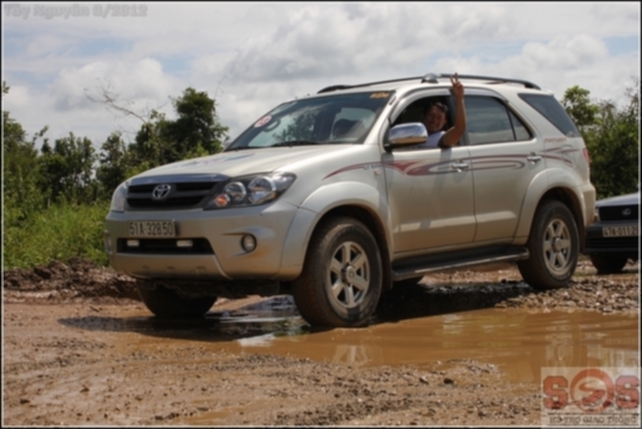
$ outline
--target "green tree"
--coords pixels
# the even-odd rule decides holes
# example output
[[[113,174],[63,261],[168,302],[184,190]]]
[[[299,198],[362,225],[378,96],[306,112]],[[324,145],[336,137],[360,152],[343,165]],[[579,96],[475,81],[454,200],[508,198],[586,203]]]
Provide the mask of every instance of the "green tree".
[[[588,148],[591,155],[591,168],[593,180],[599,198],[619,195],[636,191],[639,181],[639,87],[636,82],[635,89],[630,88],[627,92],[629,103],[620,109],[612,103],[607,101],[601,102],[600,107],[598,125],[591,129],[588,141]]]
[[[97,190],[97,185],[93,175],[96,158],[95,150],[91,141],[87,138],[76,137],[71,131],[68,137],[56,139],[53,148],[46,142],[42,145],[40,161],[42,172],[40,187],[43,193],[47,195],[54,202],[63,201],[71,203],[89,203],[95,201]]]
[[[566,91],[562,103],[578,127],[586,144],[590,156],[591,166],[591,180],[596,189],[598,199],[633,192],[637,189],[639,178],[639,79],[636,79],[632,87],[625,92],[628,98],[628,104],[619,108],[611,102],[603,100],[594,102],[589,99],[590,91],[574,86]]]
[[[210,98],[206,92],[198,92],[192,88],[187,88],[180,97],[173,99],[173,104],[179,118],[168,125],[166,138],[174,142],[176,160],[184,159],[191,154],[199,155],[216,153],[220,152],[228,127],[223,126],[219,121],[216,113],[215,100]]]
[[[43,201],[37,186],[40,179],[40,173],[38,159],[38,153],[35,147],[36,139],[42,137],[47,131],[46,127],[34,136],[31,142],[27,140],[26,133],[20,124],[11,117],[9,111],[3,111],[3,190],[6,219],[10,222],[20,222],[42,207]],[[10,88],[3,80],[2,87],[3,98],[9,92]]]
[[[567,89],[561,102],[567,112],[575,124],[581,132],[586,130],[597,123],[598,115],[600,109],[598,104],[593,103],[589,97],[591,91],[581,88],[577,85]]]
[[[128,151],[126,143],[123,141],[121,133],[117,132],[113,132],[101,146],[101,152],[98,157],[99,159],[99,165],[96,172],[96,177],[100,185],[100,197],[105,198],[110,198],[115,188],[127,178],[132,168],[132,164],[131,155]]]
[[[149,121],[144,122],[136,136],[135,142],[130,146],[134,168],[133,172],[139,172],[157,166],[181,160],[220,152],[228,127],[223,126],[218,119],[215,107],[215,101],[208,96],[206,92],[198,92],[191,88],[187,88],[180,97],[172,100],[173,104],[178,116],[176,120],[170,120],[163,114],[153,110]]]

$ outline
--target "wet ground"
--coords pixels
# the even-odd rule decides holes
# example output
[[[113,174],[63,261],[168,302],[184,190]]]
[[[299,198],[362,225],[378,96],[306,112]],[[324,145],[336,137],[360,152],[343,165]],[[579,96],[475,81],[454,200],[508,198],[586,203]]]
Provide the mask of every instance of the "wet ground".
[[[580,266],[570,289],[537,293],[523,283],[513,265],[503,265],[485,269],[437,274],[425,277],[421,284],[388,294],[372,324],[362,329],[313,330],[300,318],[289,296],[219,301],[204,319],[195,321],[158,321],[139,302],[128,298],[127,279],[105,280],[119,293],[84,296],[69,291],[83,288],[64,288],[53,272],[46,281],[15,281],[29,276],[24,272],[6,275],[3,304],[3,423],[7,425],[515,425],[540,425],[542,367],[639,367],[639,265],[630,265],[619,275],[597,276],[585,260]]]

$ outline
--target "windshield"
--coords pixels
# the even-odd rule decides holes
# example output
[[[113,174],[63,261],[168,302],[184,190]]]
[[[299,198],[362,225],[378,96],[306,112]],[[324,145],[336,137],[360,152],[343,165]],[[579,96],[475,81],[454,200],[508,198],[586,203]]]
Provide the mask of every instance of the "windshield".
[[[392,92],[366,92],[309,98],[293,101],[280,105],[258,120],[234,141],[225,151],[233,150],[268,147],[323,144],[358,144],[362,143],[377,117],[383,109]]]

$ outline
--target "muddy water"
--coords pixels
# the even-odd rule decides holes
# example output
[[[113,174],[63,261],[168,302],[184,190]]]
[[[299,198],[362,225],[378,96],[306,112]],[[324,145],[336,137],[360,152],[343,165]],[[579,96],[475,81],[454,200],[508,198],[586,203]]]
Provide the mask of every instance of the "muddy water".
[[[411,364],[417,366],[453,361],[470,359],[495,365],[507,374],[512,381],[539,382],[541,367],[639,367],[638,342],[638,322],[636,316],[608,315],[588,311],[533,313],[512,309],[485,309],[479,310],[404,320],[394,323],[382,323],[363,329],[336,329],[324,332],[305,332],[292,326],[288,329],[235,340],[236,348],[251,352],[267,353],[356,365],[370,366]]]
[[[380,320],[366,328],[312,331],[298,315],[290,297],[276,297],[261,303],[230,312],[209,312],[205,319],[196,321],[161,321],[149,316],[147,312],[122,317],[75,320],[72,324],[85,329],[128,331],[143,334],[134,341],[142,346],[155,342],[180,347],[178,340],[195,341],[213,350],[235,353],[261,353],[360,366],[403,365],[447,367],[458,360],[472,360],[496,366],[514,382],[539,382],[541,367],[639,367],[639,327],[637,315],[609,314],[583,310],[562,311],[486,308],[467,311],[431,312],[406,318],[401,316]],[[132,339],[123,335],[123,345],[132,349]]]

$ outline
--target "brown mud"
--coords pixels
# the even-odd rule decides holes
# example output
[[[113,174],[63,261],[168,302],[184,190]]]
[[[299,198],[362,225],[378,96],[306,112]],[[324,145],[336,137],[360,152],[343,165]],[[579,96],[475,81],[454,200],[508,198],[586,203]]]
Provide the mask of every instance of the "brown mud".
[[[569,289],[538,292],[523,283],[515,267],[508,264],[428,275],[416,286],[405,287],[387,294],[370,326],[359,329],[312,330],[299,316],[289,296],[262,298],[255,296],[237,300],[219,300],[204,319],[195,321],[163,321],[155,319],[138,299],[135,280],[78,258],[66,264],[55,262],[30,270],[11,270],[3,272],[3,424],[13,426],[76,425],[415,425],[426,426],[459,425],[540,425],[542,397],[539,370],[546,366],[639,366],[639,264],[629,264],[620,275],[597,276],[589,261],[582,259]]]

